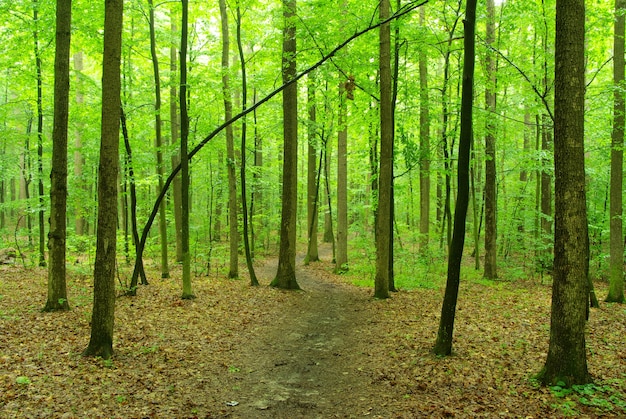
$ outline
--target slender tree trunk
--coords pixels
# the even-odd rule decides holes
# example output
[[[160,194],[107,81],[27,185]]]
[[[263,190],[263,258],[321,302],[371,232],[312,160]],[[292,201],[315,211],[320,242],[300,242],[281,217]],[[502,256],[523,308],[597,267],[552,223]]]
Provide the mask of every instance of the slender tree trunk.
[[[326,243],[333,243],[333,252],[332,263],[335,263],[335,242],[333,224],[333,220],[331,200],[330,179],[331,166],[328,142],[325,138],[323,143],[324,151],[324,167],[325,191],[324,195],[325,199],[325,208],[326,206],[324,221],[324,232],[323,241]]]
[[[181,118],[181,139],[180,143],[181,175],[182,242],[183,266],[182,280],[183,286],[182,299],[191,299],[195,298],[192,290],[190,266],[189,229],[189,168],[188,149],[189,119],[187,109],[187,57],[188,35],[188,0],[182,0],[182,5],[180,59],[180,85],[179,98]]]
[[[228,200],[229,218],[229,224],[230,260],[228,278],[238,278],[238,259],[239,243],[238,220],[238,211],[236,177],[236,167],[234,145],[233,127],[230,125],[225,128],[226,146],[227,151],[226,162],[228,177],[228,184],[229,196]],[[230,46],[228,20],[228,15],[225,0],[219,0],[220,14],[221,18],[222,52],[221,64],[222,66],[222,87],[224,100],[225,120],[230,120],[232,117],[232,95],[229,83],[229,77],[230,67],[229,60]]]
[[[623,90],[625,62],[624,58],[625,48],[624,44],[625,22],[624,12],[625,4],[624,0],[615,0],[614,48],[614,56],[613,60],[614,68],[614,85],[615,83],[611,158],[610,198],[610,286],[606,301],[624,303],[624,257],[623,224],[622,220],[623,210],[622,203],[624,130],[626,109]]]
[[[103,69],[102,85],[107,87],[102,90],[102,113],[100,157],[98,181],[98,214],[95,267],[94,272],[94,300],[91,324],[91,336],[89,344],[84,352],[85,356],[99,356],[106,360],[113,355],[113,336],[115,301],[116,238],[117,218],[117,187],[119,159],[119,133],[121,101],[120,65],[122,30],[123,0],[107,0],[105,5]]]
[[[37,191],[39,206],[37,212],[38,216],[39,236],[39,266],[46,267],[45,252],[45,230],[44,213],[45,209],[44,198],[43,173],[43,98],[42,75],[42,62],[39,44],[38,23],[38,4],[36,0],[33,4],[33,19],[35,28],[33,32],[37,90],[37,157],[38,187]]]
[[[74,134],[74,179],[80,191],[81,197],[88,197],[89,191],[84,176],[83,170],[85,159],[82,153],[82,133],[80,128],[76,128]],[[84,101],[81,78],[83,69],[83,53],[80,51],[75,53],[73,58],[74,66],[74,70],[76,73],[76,92],[75,103],[80,108],[84,105]],[[88,219],[85,215],[86,208],[84,204],[81,200],[77,200],[76,206],[74,207],[75,215],[74,223],[75,227],[75,234],[80,236],[88,233]]]
[[[497,263],[496,258],[497,248],[496,244],[497,236],[497,206],[496,183],[496,144],[494,119],[496,110],[496,68],[493,53],[490,49],[495,41],[495,11],[494,0],[487,0],[487,13],[486,34],[487,52],[485,61],[487,85],[485,92],[485,101],[487,112],[487,118],[485,142],[485,250],[484,277],[488,279],[497,279]]]
[[[317,150],[319,142],[317,138],[317,125],[316,84],[315,73],[311,73],[308,78],[308,86],[307,90],[308,96],[308,128],[307,133],[308,137],[307,160],[307,226],[308,242],[307,253],[305,263],[307,263],[319,260],[317,235],[318,227],[319,198],[317,184],[318,173],[317,172]]]
[[[175,146],[179,139],[179,118],[177,106],[177,90],[176,85],[177,61],[177,47],[173,40],[170,46],[170,90],[169,94],[170,102],[170,136],[171,134],[170,145]],[[181,176],[179,175],[173,179],[173,197],[176,246],[176,261],[181,263],[183,259],[182,250],[182,215],[181,192]],[[176,39],[176,34],[177,30],[175,20],[175,12],[171,8],[170,13],[172,40]],[[172,170],[180,164],[180,157],[178,152],[172,153],[171,160]]]
[[[283,172],[282,193],[282,207],[280,237],[279,264],[276,276],[270,286],[287,289],[299,289],[295,274],[296,238],[297,184],[297,96],[297,83],[295,82],[285,88],[283,92],[283,115],[284,137]],[[296,77],[296,29],[295,25],[296,7],[296,0],[283,0],[283,15],[284,19],[282,65],[283,84]]]
[[[157,164],[158,187],[160,191],[164,184],[163,180],[164,174],[162,129],[161,110],[161,87],[159,65],[158,57],[156,49],[155,22],[153,0],[148,0],[149,8],[149,20],[150,42],[151,60],[152,58],[155,89],[155,104],[154,108],[155,122],[155,141]],[[161,278],[169,278],[168,253],[166,201],[164,199],[160,204],[159,211],[159,232],[161,252]]]
[[[69,310],[66,283],[66,209],[67,183],[67,159],[69,92],[70,78],[69,65],[71,30],[71,0],[58,0],[56,4],[56,37],[55,56],[54,111],[52,160],[50,196],[50,228],[48,236],[49,259],[48,280],[48,297],[43,311]]]
[[[246,163],[247,147],[246,143],[247,137],[247,117],[242,118],[241,137],[241,164],[240,171],[242,208],[244,248],[247,268],[249,273],[251,286],[258,286],[259,283],[254,270],[251,248],[249,240],[249,233],[248,229],[249,225],[248,216],[246,182]],[[241,37],[241,12],[239,4],[236,5],[237,29],[236,31],[238,51],[242,77],[242,113],[247,109],[247,77],[244,53]]]
[[[589,258],[589,243],[586,204],[584,154],[585,53],[584,48],[585,26],[585,9],[584,0],[557,0],[556,11],[554,130],[555,207],[554,270],[553,276],[550,342],[546,362],[541,375],[542,382],[549,386],[563,382],[567,386],[590,383],[586,359],[585,328],[589,307],[589,285],[588,280]]]
[[[474,69],[475,61],[475,22],[476,0],[467,0],[466,13],[464,23],[464,57],[461,113],[461,127],[458,158],[458,192],[455,212],[453,236],[449,252],[447,282],[442,308],[439,329],[433,352],[437,355],[443,356],[450,355],[452,351],[453,332],[460,277],[460,270],[463,252],[465,236],[465,227],[469,196],[469,172],[471,145],[473,130],[472,114]]]
[[[391,241],[390,233],[392,173],[393,157],[393,132],[391,85],[391,45],[390,24],[381,25],[379,32],[379,60],[380,82],[380,132],[381,136],[380,149],[380,163],[378,189],[378,201],[375,226],[376,236],[376,270],[374,298],[389,298],[389,262]],[[389,0],[380,0],[379,7],[379,19],[382,21],[388,18],[390,7]]]
[[[420,203],[420,250],[424,251],[428,248],[429,240],[430,214],[430,188],[431,184],[430,175],[430,128],[428,78],[428,56],[422,47],[419,54],[420,96]],[[420,10],[420,26],[424,26],[425,22],[425,9],[423,6]]]
[[[348,140],[347,117],[347,100],[346,83],[342,82],[339,87],[338,135],[337,148],[337,251],[335,263],[335,273],[341,273],[347,271],[348,267],[348,242],[347,238],[348,228],[347,178],[347,146]]]

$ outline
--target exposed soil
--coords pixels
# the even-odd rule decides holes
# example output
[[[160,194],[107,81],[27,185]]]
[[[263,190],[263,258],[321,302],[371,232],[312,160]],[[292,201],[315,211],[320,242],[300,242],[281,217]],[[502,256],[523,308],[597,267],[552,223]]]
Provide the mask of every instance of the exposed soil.
[[[238,355],[238,364],[243,374],[234,376],[230,383],[238,390],[237,406],[231,411],[235,417],[257,418],[332,417],[354,417],[372,414],[385,414],[384,408],[375,402],[376,397],[370,384],[370,379],[359,365],[367,361],[363,351],[371,334],[372,320],[367,308],[371,299],[368,293],[334,280],[328,273],[327,267],[314,263],[305,268],[300,262],[297,271],[297,280],[302,289],[290,298],[270,320],[247,332],[244,336],[245,346]],[[276,272],[276,261],[271,261],[257,271],[260,277],[271,279]]]

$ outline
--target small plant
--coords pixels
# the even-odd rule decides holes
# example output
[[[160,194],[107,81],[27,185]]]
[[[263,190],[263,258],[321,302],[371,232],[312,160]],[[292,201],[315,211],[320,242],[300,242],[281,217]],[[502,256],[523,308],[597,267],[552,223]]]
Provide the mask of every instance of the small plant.
[[[16,382],[17,384],[26,386],[31,384],[31,380],[28,377],[24,376],[20,376],[16,378]]]
[[[240,372],[240,368],[231,365],[231,366],[228,367],[228,372],[231,373],[236,373]]]

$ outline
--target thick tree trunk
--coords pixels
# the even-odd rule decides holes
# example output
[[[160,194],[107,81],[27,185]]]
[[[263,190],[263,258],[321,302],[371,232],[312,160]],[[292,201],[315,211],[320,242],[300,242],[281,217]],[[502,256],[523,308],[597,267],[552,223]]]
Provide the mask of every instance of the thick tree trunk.
[[[284,139],[282,198],[279,262],[276,276],[270,286],[287,289],[299,289],[295,274],[296,238],[297,184],[297,123],[297,83],[295,82],[285,88],[283,92],[283,115]],[[283,15],[284,19],[283,40],[282,69],[283,83],[286,83],[296,77],[296,29],[294,20],[296,13],[296,0],[283,0]]]
[[[586,359],[585,328],[589,307],[589,285],[588,280],[589,258],[589,245],[585,185],[584,152],[585,53],[584,48],[585,24],[585,9],[584,0],[557,0],[556,17],[554,143],[555,193],[555,222],[554,261],[550,341],[546,363],[541,375],[542,382],[550,386],[561,382],[568,386],[590,382]]]
[[[66,234],[67,160],[69,92],[70,79],[69,65],[71,30],[71,0],[58,0],[56,12],[56,37],[55,60],[54,109],[52,162],[50,196],[50,228],[48,236],[49,259],[48,280],[48,296],[44,311],[69,310],[66,285]]]
[[[380,149],[378,193],[378,200],[375,227],[376,234],[375,238],[376,244],[376,268],[374,298],[389,298],[389,264],[391,240],[390,234],[391,206],[392,173],[393,157],[393,133],[391,77],[391,45],[390,24],[382,24],[379,31],[379,60],[380,82]],[[390,5],[389,0],[380,0],[379,13],[379,19],[383,22],[389,15]]]
[[[452,351],[453,332],[460,277],[460,271],[465,239],[465,227],[469,198],[469,172],[471,145],[473,133],[472,111],[473,99],[473,89],[475,58],[475,22],[476,0],[467,0],[464,26],[464,59],[462,92],[460,137],[458,159],[458,192],[454,218],[454,230],[449,252],[447,281],[442,308],[439,329],[433,352],[438,355],[443,356],[450,355]]]
[[[610,281],[609,293],[606,298],[606,302],[624,302],[624,257],[623,224],[622,220],[623,210],[622,196],[623,178],[623,154],[625,117],[626,109],[623,90],[625,61],[624,57],[625,43],[624,39],[625,25],[624,9],[625,5],[624,0],[616,0],[615,7],[614,42],[614,85],[615,83],[611,159],[610,196]]]
[[[113,353],[113,335],[115,299],[116,239],[117,217],[117,189],[119,152],[120,100],[120,69],[123,5],[123,0],[106,0],[105,7],[103,69],[102,85],[107,87],[102,90],[102,119],[100,157],[98,181],[98,213],[95,266],[94,273],[94,300],[91,324],[91,339],[83,355],[102,357],[107,360]]]

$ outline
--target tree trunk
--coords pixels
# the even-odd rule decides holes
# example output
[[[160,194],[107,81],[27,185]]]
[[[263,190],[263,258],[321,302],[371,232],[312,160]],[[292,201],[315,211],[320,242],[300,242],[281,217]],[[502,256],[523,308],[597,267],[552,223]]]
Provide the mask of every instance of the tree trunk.
[[[626,107],[622,90],[624,81],[624,71],[625,63],[624,57],[625,43],[624,39],[625,25],[624,9],[625,5],[624,0],[615,0],[614,49],[613,67],[614,73],[614,85],[615,83],[611,159],[610,196],[610,281],[609,292],[606,298],[607,302],[624,303],[624,263],[623,254],[624,250],[622,218],[623,209],[622,204],[624,131]]]
[[[38,245],[39,255],[39,266],[46,267],[45,252],[45,236],[44,207],[43,164],[43,99],[42,76],[42,63],[38,35],[38,5],[36,0],[33,4],[33,19],[35,28],[33,32],[36,74],[37,92],[37,167],[38,188],[37,191],[39,207],[37,211],[38,216],[39,236]]]
[[[94,300],[91,324],[91,336],[89,344],[83,354],[89,356],[99,356],[106,360],[113,355],[113,335],[115,300],[116,238],[117,216],[117,188],[119,151],[120,99],[120,65],[122,32],[123,0],[107,0],[105,4],[104,42],[102,85],[107,87],[102,90],[102,114],[100,156],[98,180],[98,213],[95,266],[94,271]]]
[[[248,216],[246,182],[246,162],[247,148],[246,144],[247,128],[247,118],[242,118],[241,141],[241,165],[240,170],[241,190],[242,212],[242,220],[244,247],[247,268],[249,273],[251,286],[258,286],[259,283],[254,270],[248,228],[249,227]],[[237,43],[241,68],[242,82],[242,113],[247,109],[247,78],[244,53],[241,37],[241,11],[238,3],[236,7],[237,37]]]
[[[282,198],[282,206],[280,236],[279,262],[276,276],[270,286],[286,289],[299,289],[295,274],[296,238],[297,183],[297,86],[295,82],[285,88],[283,92],[283,115],[284,139]],[[296,77],[296,29],[294,19],[296,15],[296,0],[283,0],[283,15],[284,19],[282,65],[283,84]]]
[[[497,236],[497,215],[496,178],[496,144],[494,119],[496,110],[496,69],[493,54],[490,49],[495,40],[495,11],[494,0],[486,0],[487,10],[486,35],[487,51],[485,60],[486,76],[485,105],[486,103],[487,117],[485,144],[485,247],[484,277],[488,279],[497,279],[497,263],[496,258],[497,248],[496,244]]]
[[[379,37],[380,102],[380,163],[378,189],[378,201],[375,226],[376,256],[376,270],[374,298],[389,298],[389,262],[391,241],[390,232],[392,172],[393,158],[393,131],[391,87],[391,61],[390,23],[380,25]],[[379,19],[382,21],[388,18],[390,7],[389,0],[380,0]]]
[[[179,139],[179,117],[177,107],[177,90],[176,86],[177,58],[177,51],[176,44],[172,41],[170,48],[170,90],[169,94],[170,102],[170,136],[171,134],[170,145],[175,146]],[[181,178],[179,174],[173,181],[173,197],[176,246],[176,261],[181,263],[183,259],[182,250],[182,215],[181,192]],[[171,8],[170,13],[172,40],[176,39],[175,35],[177,30],[175,20],[175,12]],[[172,153],[171,160],[172,170],[180,164],[180,157],[178,153]]]
[[[430,177],[430,128],[428,78],[428,56],[424,50],[420,48],[419,59],[420,89],[420,197],[420,250],[425,252],[428,248],[429,240],[430,212],[430,188],[431,184]],[[425,9],[423,6],[420,10],[420,26],[424,26],[425,16]]]
[[[433,352],[437,355],[442,356],[450,355],[452,351],[452,344],[455,315],[460,279],[460,272],[465,236],[465,227],[469,198],[469,172],[471,145],[473,130],[472,114],[474,69],[475,61],[475,22],[476,0],[467,0],[464,26],[464,57],[461,112],[461,120],[457,175],[458,187],[458,192],[454,218],[454,230],[449,252],[447,282],[442,308],[439,329]]]
[[[66,224],[67,166],[68,120],[70,74],[69,65],[71,30],[71,0],[58,0],[56,4],[56,35],[55,58],[54,109],[52,162],[50,196],[50,228],[48,236],[49,259],[48,280],[48,297],[43,311],[69,310],[66,285]]]
[[[188,20],[188,0],[182,0],[181,36],[180,57],[180,85],[179,98],[181,118],[181,136],[180,147],[181,169],[181,177],[182,241],[183,268],[182,277],[182,299],[191,299],[195,298],[192,290],[190,266],[189,231],[189,168],[188,149],[189,119],[187,109],[187,64]]]
[[[335,264],[335,273],[342,273],[348,270],[348,248],[347,244],[348,224],[347,181],[347,145],[348,141],[347,118],[347,98],[346,83],[342,82],[339,87],[338,133],[337,150],[337,250]]]
[[[226,163],[228,175],[228,185],[229,195],[228,199],[229,219],[229,226],[230,260],[228,278],[238,278],[238,255],[239,247],[238,214],[236,168],[234,146],[234,138],[232,125],[228,125],[225,129],[226,145],[227,154],[226,159]],[[228,16],[225,0],[219,0],[220,14],[221,18],[222,52],[221,62],[222,68],[222,84],[225,118],[226,122],[232,118],[232,103],[231,92],[229,84],[229,75],[230,67],[229,62],[230,44],[229,37]]]
[[[74,134],[74,180],[80,190],[80,197],[87,197],[89,192],[84,177],[83,168],[85,161],[82,151],[82,129],[76,128]],[[80,108],[84,105],[84,101],[81,78],[81,73],[83,70],[83,53],[80,51],[75,53],[73,58],[74,66],[74,70],[76,73],[76,95],[75,99],[76,105]],[[77,204],[74,208],[75,214],[75,218],[74,222],[75,228],[75,234],[80,236],[88,234],[88,219],[85,215],[86,209],[83,200],[77,200]]]
[[[584,0],[557,0],[556,11],[554,138],[555,202],[554,270],[553,275],[550,341],[546,362],[541,375],[542,382],[548,385],[563,383],[567,386],[590,383],[586,359],[585,326],[589,308],[588,302],[589,294],[588,274],[589,264],[589,245],[585,185],[584,152],[585,53],[584,48],[585,24],[585,11]]]
[[[155,22],[153,0],[148,0],[149,6],[149,22],[150,42],[151,60],[152,58],[155,89],[155,104],[154,108],[155,122],[155,142],[157,165],[158,186],[159,190],[163,189],[164,184],[163,180],[164,174],[162,129],[161,110],[161,88],[158,55],[156,49]],[[164,199],[160,204],[159,211],[159,233],[161,253],[161,278],[169,278],[168,253],[166,203]]]
[[[306,261],[307,263],[319,260],[317,233],[318,229],[319,197],[317,183],[318,174],[317,169],[317,149],[319,143],[317,139],[316,102],[316,83],[314,74],[312,72],[308,78],[308,125],[307,172],[307,233],[308,243]]]

